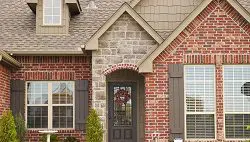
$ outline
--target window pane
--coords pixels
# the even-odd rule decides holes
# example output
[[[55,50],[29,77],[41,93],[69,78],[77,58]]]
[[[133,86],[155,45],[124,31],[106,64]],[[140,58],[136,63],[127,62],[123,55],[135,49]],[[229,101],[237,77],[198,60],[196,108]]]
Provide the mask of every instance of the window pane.
[[[54,106],[53,109],[53,128],[73,128],[73,107],[71,106]]]
[[[53,15],[56,15],[60,17],[60,8],[53,8]]]
[[[39,82],[28,82],[27,85],[27,103],[30,104],[48,104],[48,85],[47,83]]]
[[[194,138],[211,139],[215,138],[215,129],[214,114],[210,113],[215,113],[215,90],[214,85],[215,79],[214,81],[215,75],[215,67],[213,66],[207,66],[203,65],[205,66],[185,66],[185,80],[186,110],[186,126],[187,138],[193,139]],[[203,113],[201,114],[192,114],[194,113],[198,112],[196,113]],[[210,114],[205,114],[209,112]]]
[[[225,117],[226,121],[225,119],[226,137],[226,138],[235,139],[233,138],[240,139],[250,138],[250,131],[248,130],[246,130],[246,126],[249,125],[250,125],[250,115],[248,114],[226,114]]]
[[[249,70],[250,72],[250,66],[224,66],[224,93],[225,107],[225,111],[226,113],[235,112],[240,112],[238,113],[244,112],[248,112],[250,113],[249,105],[250,101],[249,99],[250,95],[250,75]]]
[[[215,107],[214,82],[214,70],[215,70],[214,66],[185,66],[185,86],[186,104],[187,112],[213,112],[215,111]]]
[[[53,16],[45,16],[44,19],[45,20],[44,23],[47,24],[53,24]]]
[[[53,2],[53,7],[59,7],[60,9],[61,4],[61,0],[52,0]]]
[[[44,6],[47,7],[52,7],[53,1],[51,0],[44,0]]]
[[[53,14],[53,9],[51,8],[47,8],[43,9],[46,10],[44,12],[45,16],[52,16]]]
[[[48,107],[31,107],[29,106],[27,110],[27,120],[28,118],[27,123],[27,127],[30,128],[48,128]]]
[[[241,139],[250,138],[250,131],[246,130],[246,126],[250,124],[250,70],[250,66],[236,65],[235,66],[231,65],[232,66],[224,66],[224,91],[225,113],[225,120],[226,138],[235,139]],[[241,114],[243,113],[249,113],[249,114]],[[235,114],[230,114],[233,112]]]
[[[54,16],[53,19],[53,24],[60,24],[60,16]]]
[[[187,138],[192,139],[199,138],[203,138],[214,139],[215,137],[215,128],[214,123],[215,125],[214,119],[214,115],[212,114],[193,115],[189,115],[189,113],[186,117],[187,136]]]
[[[53,100],[53,104],[73,104],[73,95],[72,82],[60,82],[62,83],[58,82],[60,83],[54,83],[52,84],[53,98],[52,96]]]
[[[61,0],[45,0],[44,3],[44,9],[43,7],[44,13],[44,24],[60,24],[61,14]]]

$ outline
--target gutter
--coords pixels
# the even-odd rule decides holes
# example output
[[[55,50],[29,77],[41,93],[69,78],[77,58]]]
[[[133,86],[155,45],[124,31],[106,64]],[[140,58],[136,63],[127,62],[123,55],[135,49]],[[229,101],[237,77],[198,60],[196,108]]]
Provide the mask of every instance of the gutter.
[[[11,66],[15,68],[20,68],[22,66],[21,63],[20,63],[4,51],[2,50],[0,50],[0,63],[3,62],[6,64]]]

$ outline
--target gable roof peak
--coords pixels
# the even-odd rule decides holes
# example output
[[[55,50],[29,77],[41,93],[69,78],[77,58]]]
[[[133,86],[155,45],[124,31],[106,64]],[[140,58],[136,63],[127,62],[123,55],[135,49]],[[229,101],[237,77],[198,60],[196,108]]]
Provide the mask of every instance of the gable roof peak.
[[[85,45],[80,48],[84,48],[86,50],[97,50],[98,48],[98,41],[99,37],[100,37],[116,22],[120,16],[126,12],[142,27],[146,32],[160,44],[163,42],[163,38],[145,21],[130,5],[126,2],[115,12],[115,14],[110,17],[106,22],[88,41]]]
[[[153,63],[154,59],[160,55],[165,49],[166,48],[172,43],[191,22],[212,2],[215,1],[219,2],[221,0],[203,0],[203,2],[186,18],[175,30],[162,44],[153,51],[143,58],[137,65],[139,68],[139,72],[144,73],[154,72],[153,71]],[[236,0],[224,0],[226,1],[237,11],[250,23],[250,13]]]

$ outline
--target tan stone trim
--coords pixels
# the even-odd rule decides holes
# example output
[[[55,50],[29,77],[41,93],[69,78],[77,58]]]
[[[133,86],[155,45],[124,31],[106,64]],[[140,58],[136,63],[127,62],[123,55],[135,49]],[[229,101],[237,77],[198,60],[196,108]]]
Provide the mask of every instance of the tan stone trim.
[[[0,50],[0,62],[3,62],[8,64],[9,65],[13,66],[13,67],[17,68],[21,67],[21,63],[20,63],[16,60],[13,58],[8,54],[4,51],[2,50]]]
[[[137,21],[140,26],[145,30],[160,44],[164,41],[163,40],[161,36],[143,19],[128,3],[124,3],[116,12],[99,30],[94,34],[86,44],[85,46],[85,50],[97,50],[98,48],[98,38],[102,36],[108,29],[108,28],[112,26],[123,13],[126,12],[132,17],[133,17],[135,21]]]
[[[139,72],[142,73],[146,73],[153,72],[153,61],[164,49],[170,45],[185,28],[201,13],[213,0],[204,0],[186,19],[182,22],[168,38],[157,48],[149,54],[142,59],[137,65],[139,68]],[[249,12],[248,12],[235,0],[227,0],[241,15],[242,13],[245,19],[246,17],[246,20],[250,21],[250,17]]]
[[[130,2],[130,6],[134,8],[141,0],[133,0]]]
[[[237,10],[250,24],[250,13],[236,0],[227,0],[229,4]]]

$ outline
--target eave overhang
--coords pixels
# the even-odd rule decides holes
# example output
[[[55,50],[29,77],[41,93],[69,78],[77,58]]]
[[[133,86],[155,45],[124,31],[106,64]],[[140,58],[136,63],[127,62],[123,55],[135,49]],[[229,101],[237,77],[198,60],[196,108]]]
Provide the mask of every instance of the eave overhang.
[[[21,63],[20,63],[12,57],[7,53],[5,51],[1,50],[0,51],[0,63],[6,64],[12,67],[16,68],[20,68],[21,67]]]
[[[70,15],[75,15],[80,14],[80,13],[82,10],[80,5],[79,0],[65,0],[65,3],[68,5],[70,13],[72,14]]]
[[[31,10],[35,13],[36,13],[36,8],[38,1],[39,0],[26,0],[26,2]]]

